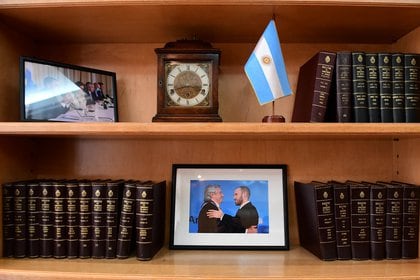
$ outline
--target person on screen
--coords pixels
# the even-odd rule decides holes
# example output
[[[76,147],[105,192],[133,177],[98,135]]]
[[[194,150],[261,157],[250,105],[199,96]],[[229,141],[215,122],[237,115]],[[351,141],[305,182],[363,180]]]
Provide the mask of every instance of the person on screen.
[[[94,91],[96,100],[103,100],[105,96],[104,95],[102,87],[103,83],[99,82],[100,83],[96,82],[94,84],[95,91]]]
[[[224,232],[223,226],[221,224],[219,219],[206,216],[209,210],[220,210],[220,205],[222,201],[224,196],[221,187],[218,185],[207,185],[204,191],[204,200],[199,213],[198,222],[198,233],[211,233]]]
[[[207,216],[210,218],[216,218],[220,220],[221,224],[226,232],[233,233],[255,233],[259,230],[257,230],[259,216],[256,207],[251,203],[250,199],[251,193],[249,188],[245,186],[241,186],[235,189],[233,198],[235,205],[239,206],[235,216],[228,215],[223,213],[221,209],[216,210],[212,209],[207,212]]]

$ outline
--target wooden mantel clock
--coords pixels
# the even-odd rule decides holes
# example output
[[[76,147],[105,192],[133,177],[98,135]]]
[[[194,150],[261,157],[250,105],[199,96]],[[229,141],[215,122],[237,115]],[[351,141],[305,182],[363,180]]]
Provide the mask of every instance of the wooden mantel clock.
[[[157,103],[157,113],[153,118],[154,122],[168,121],[173,122],[218,122],[223,121],[218,114],[218,71],[220,56],[220,50],[212,47],[210,43],[204,42],[200,40],[179,40],[175,42],[169,42],[162,48],[155,49],[158,59],[158,80]]]

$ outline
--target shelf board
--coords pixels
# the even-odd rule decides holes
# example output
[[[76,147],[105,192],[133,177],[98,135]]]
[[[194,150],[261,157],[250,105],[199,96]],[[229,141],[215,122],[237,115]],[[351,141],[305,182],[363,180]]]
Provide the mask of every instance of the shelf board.
[[[361,138],[389,139],[398,138],[420,138],[420,124],[367,124],[319,123],[238,123],[234,122],[228,123],[138,123],[130,122],[108,123],[65,123],[43,122],[38,123],[18,122],[1,122],[0,127],[0,135],[7,136],[38,136],[49,137],[53,136],[70,137],[98,137],[121,138],[147,138],[172,139],[178,138],[199,139],[241,139],[245,138],[258,139],[282,139],[311,137],[316,138],[350,138],[354,139]]]
[[[106,1],[92,0],[88,1],[64,0],[58,1],[46,0],[42,1],[38,0],[26,1],[0,0],[0,21],[9,26],[13,26],[15,30],[36,42],[47,43],[162,43],[179,39],[196,37],[214,43],[256,43],[268,22],[275,13],[279,35],[283,43],[320,43],[324,42],[349,43],[393,43],[420,25],[420,3],[416,0],[354,0],[325,0],[251,1],[227,0],[222,2],[215,0],[182,0]],[[390,15],[392,15],[392,24],[390,24]]]
[[[84,259],[65,259],[61,260],[49,259],[12,259],[4,258],[0,259],[0,278],[27,279],[56,279],[75,280],[88,278],[93,279],[194,279],[236,279],[240,278],[253,279],[358,279],[413,279],[420,276],[420,264],[418,260],[348,261],[321,261],[301,247],[297,247],[287,251],[191,251],[170,251],[164,247],[150,262],[141,262],[131,258],[123,260],[113,259],[106,260]]]

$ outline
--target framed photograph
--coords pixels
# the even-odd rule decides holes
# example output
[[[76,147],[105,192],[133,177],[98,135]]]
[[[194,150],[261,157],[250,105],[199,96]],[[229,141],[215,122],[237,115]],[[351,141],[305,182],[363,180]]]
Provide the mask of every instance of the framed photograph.
[[[22,121],[50,121],[73,122],[114,122],[118,121],[116,81],[116,73],[101,70],[26,57],[20,57],[20,64],[21,117]]]
[[[206,165],[174,164],[172,174],[172,199],[170,245],[170,249],[220,249],[273,250],[289,250],[287,191],[287,165]]]

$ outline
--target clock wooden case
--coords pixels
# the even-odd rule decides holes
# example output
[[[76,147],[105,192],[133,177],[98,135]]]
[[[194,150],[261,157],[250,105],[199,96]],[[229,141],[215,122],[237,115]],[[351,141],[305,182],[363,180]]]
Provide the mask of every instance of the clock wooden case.
[[[222,120],[218,114],[218,70],[220,58],[220,50],[212,47],[210,43],[199,40],[179,40],[175,42],[169,42],[162,48],[155,49],[158,60],[157,114],[153,118],[154,122],[164,121],[183,122],[220,122]]]

